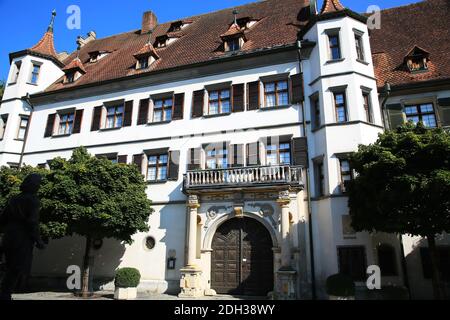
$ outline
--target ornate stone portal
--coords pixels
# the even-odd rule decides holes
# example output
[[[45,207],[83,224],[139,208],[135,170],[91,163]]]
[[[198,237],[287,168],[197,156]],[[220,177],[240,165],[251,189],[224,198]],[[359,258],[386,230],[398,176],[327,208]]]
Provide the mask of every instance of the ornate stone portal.
[[[180,286],[181,290],[179,297],[189,298],[196,297],[204,296],[204,291],[202,288],[202,283],[201,279],[202,271],[196,264],[196,250],[197,228],[197,222],[198,208],[200,207],[198,195],[189,195],[188,202],[187,201],[188,213],[187,221],[188,229],[187,263],[185,267],[180,270],[181,274]]]

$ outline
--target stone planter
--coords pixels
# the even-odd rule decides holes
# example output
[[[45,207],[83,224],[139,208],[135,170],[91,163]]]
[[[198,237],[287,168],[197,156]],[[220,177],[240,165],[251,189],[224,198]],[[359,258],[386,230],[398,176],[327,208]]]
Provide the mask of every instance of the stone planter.
[[[339,296],[329,295],[329,300],[355,300],[355,296],[346,296],[348,297],[343,296]]]
[[[119,300],[132,300],[137,298],[137,288],[133,287],[135,288],[115,288],[115,290],[114,299]]]

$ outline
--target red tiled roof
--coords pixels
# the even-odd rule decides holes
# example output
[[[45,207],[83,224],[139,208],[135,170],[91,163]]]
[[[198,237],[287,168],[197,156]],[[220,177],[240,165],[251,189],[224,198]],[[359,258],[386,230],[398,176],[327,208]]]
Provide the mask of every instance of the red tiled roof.
[[[32,51],[57,58],[57,54],[54,45],[54,41],[53,32],[49,31],[47,31],[37,44],[30,49]]]
[[[238,9],[238,18],[250,16],[260,21],[246,32],[247,42],[243,45],[241,52],[246,53],[261,49],[293,44],[296,43],[299,26],[307,21],[298,21],[298,16],[302,8],[309,6],[309,0],[283,0],[282,4],[277,0],[267,0],[252,3],[236,8],[232,8],[193,17],[178,20],[193,22],[181,31],[183,36],[164,48],[156,49],[160,58],[144,71],[145,73],[160,70],[168,69],[180,66],[206,62],[225,55],[222,49],[223,43],[220,36],[226,32],[234,19],[233,10]],[[134,69],[136,61],[133,55],[141,50],[149,40],[149,34],[140,34],[140,31],[131,31],[106,38],[91,41],[81,48],[79,55],[82,62],[89,62],[89,52],[98,51],[110,51],[108,55],[95,63],[85,64],[86,74],[74,83],[64,84],[62,77],[45,91],[50,91],[106,81],[133,75],[144,72]],[[173,21],[157,25],[152,35],[152,44],[158,36],[166,35]],[[64,62],[68,64],[76,57],[76,53],[72,53]]]
[[[381,14],[381,29],[370,30],[370,38],[376,77],[378,86],[382,87],[386,81],[393,85],[402,85],[424,81],[450,78],[450,4],[450,0],[426,0],[421,2],[405,6],[383,10]],[[406,68],[405,57],[416,47],[429,53],[428,72],[412,73]]]
[[[233,36],[240,34],[243,34],[243,32],[239,26],[237,24],[233,23],[230,27],[225,33],[220,36],[221,38],[225,38]]]
[[[334,12],[341,11],[345,9],[345,7],[341,4],[339,0],[324,0],[323,3],[320,13],[321,14],[329,13]]]
[[[79,58],[76,58],[73,60],[61,70],[65,71],[69,71],[78,69],[84,73],[86,73],[86,71],[83,65],[83,64]]]
[[[159,56],[151,43],[146,43],[138,52],[134,53],[134,55],[132,56],[139,57],[145,55],[151,54],[152,55],[156,58],[159,58]]]

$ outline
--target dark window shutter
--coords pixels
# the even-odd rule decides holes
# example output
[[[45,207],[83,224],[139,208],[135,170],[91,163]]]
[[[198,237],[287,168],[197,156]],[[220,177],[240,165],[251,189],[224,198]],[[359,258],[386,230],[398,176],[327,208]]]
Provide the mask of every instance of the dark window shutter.
[[[446,127],[450,126],[450,97],[448,98],[444,98],[438,99],[439,120],[442,127]]]
[[[303,75],[304,74],[300,73],[292,76],[290,78],[291,103],[296,104],[296,103],[300,103],[304,101],[304,94],[303,79]]]
[[[180,155],[180,151],[173,151],[169,152],[169,163],[168,176],[168,180],[177,181],[178,179],[179,173]]]
[[[98,131],[100,128],[100,123],[102,112],[102,110],[103,106],[98,106],[94,108],[93,118],[91,127],[91,131]]]
[[[143,99],[141,100],[140,101],[138,115],[137,125],[140,125],[147,124],[148,120],[149,106],[149,99]]]
[[[308,160],[308,153],[307,138],[305,137],[301,137],[299,138],[295,138],[292,140],[292,144],[293,164],[296,165],[302,166],[306,168],[307,168],[309,163]]]
[[[133,164],[135,164],[138,168],[141,173],[142,173],[143,161],[143,154],[136,154],[138,155],[133,155]]]
[[[172,120],[178,120],[183,119],[184,107],[184,99],[185,95],[184,93],[174,94],[173,109]]]
[[[74,124],[72,133],[76,134],[80,133],[81,129],[82,120],[83,116],[84,110],[76,110],[75,115]]]
[[[248,83],[248,110],[254,110],[259,109],[260,105],[260,83],[261,82],[258,81],[254,82]]]
[[[125,107],[124,116],[123,127],[126,127],[131,126],[132,122],[133,105],[133,101],[129,101],[125,102]]]
[[[386,106],[386,107],[388,111],[388,116],[391,130],[392,129],[396,129],[396,128],[404,123],[404,120],[402,106],[401,104],[391,104]]]
[[[232,168],[233,167],[243,167],[244,165],[244,159],[243,155],[244,151],[244,145],[242,144],[233,144],[235,145],[230,145],[229,150],[229,162]]]
[[[233,112],[239,112],[244,111],[244,84],[237,84],[232,86],[233,97],[232,102],[232,108]]]
[[[190,148],[188,152],[188,170],[197,170],[201,169],[201,148]]]
[[[247,144],[247,166],[249,166],[260,165],[261,161],[260,160],[260,146],[259,142],[257,142],[253,143]]]
[[[193,101],[192,118],[196,118],[201,117],[203,116],[204,102],[204,100],[205,90],[200,90],[198,91],[194,91],[193,94]]]
[[[128,156],[126,155],[119,155],[118,158],[118,163],[127,164]]]
[[[54,124],[55,120],[56,114],[50,114],[48,117],[46,126],[45,130],[44,137],[49,137],[53,135]]]

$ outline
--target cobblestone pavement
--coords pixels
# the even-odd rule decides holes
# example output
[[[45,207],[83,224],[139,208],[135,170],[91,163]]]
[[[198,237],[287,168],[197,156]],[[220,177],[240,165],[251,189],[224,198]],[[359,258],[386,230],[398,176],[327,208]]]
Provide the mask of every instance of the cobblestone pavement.
[[[32,293],[17,294],[13,295],[13,300],[85,300],[81,298],[74,296],[73,293],[63,292],[36,292]],[[179,298],[175,295],[159,294],[149,294],[139,293],[137,300],[178,300],[182,301],[191,299],[185,299]],[[201,297],[194,300],[255,300],[268,299],[263,297],[240,297],[221,295],[210,297]],[[110,291],[103,291],[101,292],[96,292],[94,297],[86,300],[114,300],[114,292]]]

